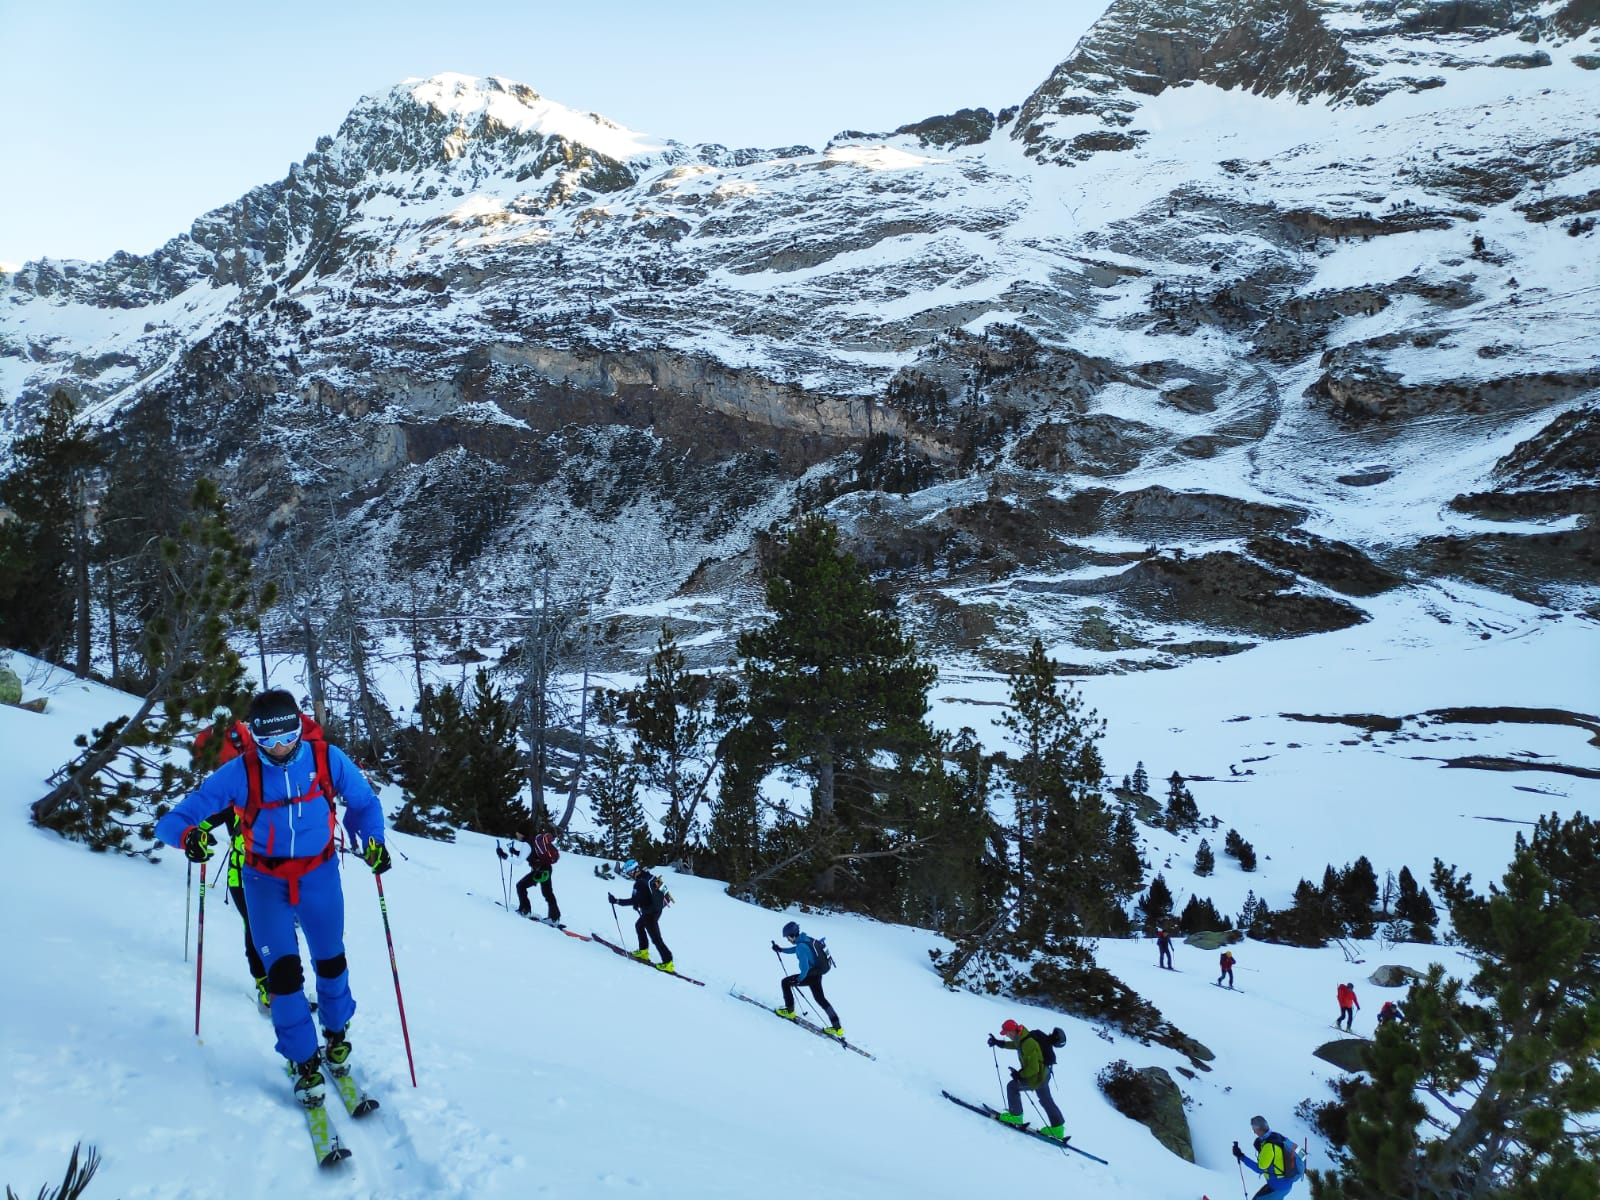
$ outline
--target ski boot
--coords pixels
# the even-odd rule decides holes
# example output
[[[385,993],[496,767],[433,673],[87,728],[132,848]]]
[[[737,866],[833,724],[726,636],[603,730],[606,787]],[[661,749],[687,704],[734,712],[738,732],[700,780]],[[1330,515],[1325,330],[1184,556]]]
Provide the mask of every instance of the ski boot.
[[[330,1072],[336,1079],[341,1078],[350,1072],[349,1062],[352,1048],[345,1031],[334,1032],[324,1030],[326,1045],[324,1056]]]
[[[264,1011],[270,1010],[271,997],[267,989],[267,976],[255,977],[256,996],[259,1007]]]
[[[1025,1117],[1019,1114],[1007,1113],[998,1114],[997,1118],[1000,1122],[1017,1127],[1025,1127],[1026,1123]]]
[[[675,968],[672,961],[668,961],[657,965],[658,970],[668,973],[675,973]]]
[[[649,963],[650,959],[649,949],[645,948],[632,952],[630,956],[642,962]]]
[[[1038,1132],[1042,1135],[1060,1141],[1065,1139],[1064,1124],[1056,1124],[1041,1128]]]
[[[794,1009],[780,1007],[775,1010],[777,1016],[790,1020],[795,1020],[797,1015]]]
[[[295,1098],[302,1107],[309,1109],[322,1108],[325,1098],[325,1079],[319,1068],[321,1061],[320,1053],[314,1052],[310,1058],[293,1066],[295,1077],[293,1088]]]
[[[843,1031],[841,1026],[832,1026],[824,1029],[825,1033],[843,1040],[844,1036]]]

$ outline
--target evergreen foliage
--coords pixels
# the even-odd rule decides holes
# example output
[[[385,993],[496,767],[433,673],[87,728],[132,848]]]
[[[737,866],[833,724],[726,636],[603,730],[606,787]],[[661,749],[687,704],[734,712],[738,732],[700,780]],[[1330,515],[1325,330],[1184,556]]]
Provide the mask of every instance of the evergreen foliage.
[[[1243,839],[1236,829],[1230,828],[1225,835],[1224,844],[1224,853],[1236,859],[1239,863],[1241,870],[1248,872],[1254,871],[1257,864],[1256,855],[1251,843]]]
[[[1168,831],[1175,833],[1181,830],[1190,830],[1198,828],[1200,817],[1198,807],[1182,776],[1175,771],[1168,781],[1168,793],[1163,823]]]
[[[40,429],[13,442],[14,469],[0,482],[0,505],[9,510],[10,519],[0,520],[0,644],[58,661],[64,660],[77,622],[86,622],[88,560],[87,489],[90,474],[103,458],[95,440],[75,420],[75,405],[64,390],[53,393]],[[80,663],[79,674],[87,673],[87,661]]]
[[[859,903],[871,906],[891,905],[896,868],[884,858],[915,851],[914,837],[890,824],[900,809],[890,793],[906,780],[906,763],[925,760],[935,743],[925,720],[928,690],[937,674],[879,600],[863,568],[839,544],[838,529],[822,516],[806,516],[764,561],[767,603],[773,615],[767,625],[740,635],[738,646],[746,689],[740,771],[762,778],[779,767],[796,771],[811,783],[811,811],[806,827],[809,843],[783,852],[792,829],[762,849],[766,864],[741,886],[776,886],[778,896],[793,899],[804,892],[834,898],[845,881]]]
[[[1149,795],[1149,783],[1148,776],[1143,761],[1138,761],[1131,780],[1133,791],[1141,795]]]
[[[939,930],[970,930],[988,922],[1003,904],[1009,879],[1004,857],[1004,836],[987,809],[989,762],[973,730],[966,728],[953,738],[940,736],[933,753],[911,764],[895,799],[902,807],[899,823],[924,846],[917,854],[900,857],[896,892],[899,902],[899,920]]]
[[[732,722],[734,689],[711,677],[690,672],[672,633],[663,625],[655,654],[639,687],[623,694],[622,700],[633,737],[634,753],[644,781],[667,796],[668,810],[663,822],[664,855],[671,861],[678,861],[697,834],[696,812],[721,761],[721,742]]]
[[[1145,932],[1150,933],[1171,923],[1174,905],[1174,898],[1162,874],[1158,874],[1152,881],[1145,896],[1140,899],[1136,906],[1140,921]]]
[[[60,773],[62,781],[32,806],[33,821],[98,849],[133,850],[132,833],[147,840],[170,802],[196,785],[197,773],[179,757],[166,754],[197,720],[207,720],[215,706],[231,704],[245,689],[243,665],[228,641],[232,632],[257,628],[259,604],[270,604],[275,596],[269,586],[256,595],[245,550],[230,529],[226,502],[214,483],[203,478],[194,489],[189,518],[158,546],[163,585],[161,604],[144,627],[140,645],[149,687],[137,711],[76,739],[81,751]]]
[[[593,816],[600,833],[595,853],[618,862],[630,857],[637,858],[650,846],[650,837],[638,796],[640,769],[634,757],[619,739],[617,729],[620,701],[615,694],[596,688],[595,697],[596,716],[603,732],[588,778],[588,792]]]
[[[1202,877],[1212,875],[1215,865],[1215,858],[1207,840],[1202,838],[1196,852],[1194,868],[1195,874]]]
[[[395,739],[397,773],[407,796],[407,807],[396,821],[396,827],[434,837],[452,837],[448,826],[462,826],[494,837],[509,837],[527,827],[531,815],[520,797],[524,779],[517,743],[518,716],[481,667],[465,700],[457,689],[425,687],[418,707],[420,723],[400,730]]]
[[[1059,679],[1059,669],[1036,638],[1022,666],[1010,676],[1009,707],[999,722],[1015,749],[1001,760],[1001,768],[1011,787],[1016,815],[1015,933],[1022,948],[1059,952],[1073,939],[1085,935],[1122,933],[1128,927],[1122,906],[1131,894],[1118,879],[1112,834],[1114,822],[1099,789],[1104,770],[1098,747],[1105,728],[1093,710],[1087,710],[1076,687]]]
[[[1499,886],[1480,896],[1457,871],[1435,860],[1433,885],[1447,906],[1456,935],[1472,956],[1475,971],[1469,981],[1447,980],[1438,965],[1409,991],[1406,1020],[1379,1028],[1362,1074],[1340,1083],[1335,1103],[1318,1116],[1336,1147],[1336,1169],[1312,1174],[1315,1200],[1541,1200],[1600,1196],[1600,1134],[1587,1117],[1600,1110],[1600,827],[1581,813],[1563,823],[1553,814],[1539,822],[1530,841],[1518,834],[1514,858]],[[1434,1098],[1430,1112],[1418,1092]]]
[[[1395,907],[1395,918],[1405,924],[1405,940],[1421,943],[1430,943],[1434,941],[1437,916],[1435,907],[1426,889],[1420,888],[1408,867],[1402,867],[1398,880],[1398,894]]]
[[[1212,901],[1208,898],[1203,898],[1192,894],[1178,920],[1179,931],[1186,935],[1197,932],[1214,932],[1233,928],[1230,919],[1220,914]]]
[[[1115,890],[1122,896],[1135,896],[1143,888],[1145,865],[1141,856],[1137,831],[1132,815],[1127,808],[1122,808],[1118,813],[1112,828],[1110,858],[1110,868]]]

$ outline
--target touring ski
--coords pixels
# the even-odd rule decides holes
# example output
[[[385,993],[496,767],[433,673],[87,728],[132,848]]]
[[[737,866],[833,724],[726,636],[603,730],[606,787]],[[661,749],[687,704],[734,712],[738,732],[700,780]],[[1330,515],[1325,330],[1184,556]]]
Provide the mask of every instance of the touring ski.
[[[977,1114],[985,1116],[1005,1127],[1027,1135],[1063,1150],[1069,1150],[1104,1165],[1109,1165],[1108,1161],[1070,1144],[1069,1138],[1065,1136],[1060,1139],[1050,1137],[1038,1131],[1022,1125],[1013,1125],[999,1120],[1001,1113],[987,1104],[975,1104],[962,1099],[946,1091],[941,1091],[944,1097],[954,1103]]]
[[[1224,985],[1215,981],[1212,981],[1212,985],[1217,987],[1222,990],[1231,990],[1243,994],[1244,989]]]
[[[824,1028],[805,1018],[797,1015],[793,1018],[780,1018],[827,1040],[875,1061],[875,1056],[860,1047],[849,1042],[844,1038],[827,1032]],[[730,989],[730,995],[761,1008],[770,1014],[778,1015],[770,1005],[740,992],[735,989]]]
[[[633,954],[616,944],[609,941],[597,933],[591,933],[592,940],[608,948],[618,955],[655,970],[659,973],[698,986],[704,986],[704,982],[673,971],[665,971],[652,962],[635,958]]]
[[[380,1107],[379,1101],[368,1095],[356,1080],[349,1062],[339,1066],[327,1061],[326,1066],[329,1074],[348,1114],[355,1118],[365,1117]]]
[[[565,924],[545,917],[538,917],[531,913],[526,913],[514,908],[508,908],[501,900],[496,900],[495,904],[516,916],[547,925],[560,931],[570,937],[585,941],[591,941],[590,937],[569,929]]]
[[[313,1151],[319,1166],[325,1168],[334,1167],[352,1155],[351,1150],[342,1144],[333,1126],[322,1097],[316,1097],[308,1103],[295,1096],[294,1101],[304,1114]],[[288,1063],[286,1068],[290,1078],[294,1078],[295,1070],[294,1064]]]

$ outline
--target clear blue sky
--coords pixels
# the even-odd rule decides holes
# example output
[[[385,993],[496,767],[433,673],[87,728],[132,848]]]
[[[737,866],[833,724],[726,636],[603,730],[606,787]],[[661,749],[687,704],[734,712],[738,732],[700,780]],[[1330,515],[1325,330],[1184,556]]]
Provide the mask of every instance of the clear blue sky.
[[[100,259],[121,248],[142,254],[188,228],[194,217],[286,172],[339,123],[358,98],[409,78],[447,71],[503,76],[528,84],[549,98],[657,136],[738,146],[818,145],[843,128],[886,129],[959,107],[1018,104],[1061,61],[1110,0],[811,0],[783,5],[719,0],[485,3],[352,0],[272,0],[248,5],[180,0],[0,0],[0,262],[16,263],[43,256]]]

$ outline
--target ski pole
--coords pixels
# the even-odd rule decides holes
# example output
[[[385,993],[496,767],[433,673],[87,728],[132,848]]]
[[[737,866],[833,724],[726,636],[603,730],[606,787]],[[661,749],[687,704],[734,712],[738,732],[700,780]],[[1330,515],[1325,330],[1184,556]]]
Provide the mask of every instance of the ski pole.
[[[997,1085],[1000,1089],[1002,1103],[1006,1105],[1006,1111],[1009,1111],[1009,1101],[1006,1095],[1006,1089],[998,1065],[997,1050],[991,1045],[991,1052],[997,1079]]]
[[[614,900],[611,903],[611,909],[613,914],[614,922],[617,928],[619,944],[623,942],[623,935],[620,926],[620,922],[616,913],[616,904]]]
[[[198,1040],[200,1033],[203,957],[203,936],[207,862],[201,862],[200,867],[200,880],[196,944],[195,1022],[195,1034]]]
[[[502,884],[503,904],[509,911],[509,895],[506,882],[506,855],[496,838],[495,847]]]
[[[1248,1200],[1248,1187],[1245,1182],[1242,1166],[1242,1160],[1236,1157],[1236,1163],[1238,1167],[1241,1183],[1241,1189],[1242,1195]]]
[[[414,1062],[409,1036],[395,952],[383,889],[381,875],[373,874],[377,890],[394,981],[399,1015],[413,1087],[417,1086]]]
[[[190,927],[192,915],[193,877],[193,865],[192,861],[188,863],[186,890],[186,910],[184,956],[184,963],[188,961]]]
[[[787,971],[782,959],[781,952],[775,948],[773,951],[780,965],[780,970],[785,978],[787,976]],[[780,990],[781,988],[781,980],[780,982]],[[804,998],[802,993],[802,999]]]

